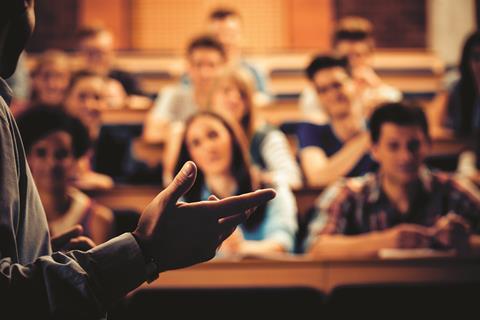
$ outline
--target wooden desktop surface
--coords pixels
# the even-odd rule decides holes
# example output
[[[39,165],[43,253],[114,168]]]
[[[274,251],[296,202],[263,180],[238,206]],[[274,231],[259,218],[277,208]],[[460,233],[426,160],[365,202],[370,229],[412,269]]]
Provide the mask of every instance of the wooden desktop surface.
[[[346,260],[330,261],[314,261],[299,257],[283,261],[267,260],[213,261],[188,268],[161,273],[159,278],[149,285],[145,284],[140,288],[210,288],[233,287],[311,287],[322,291],[327,294],[334,288],[341,285],[385,283],[464,283],[480,281],[480,258],[429,258],[395,259]]]

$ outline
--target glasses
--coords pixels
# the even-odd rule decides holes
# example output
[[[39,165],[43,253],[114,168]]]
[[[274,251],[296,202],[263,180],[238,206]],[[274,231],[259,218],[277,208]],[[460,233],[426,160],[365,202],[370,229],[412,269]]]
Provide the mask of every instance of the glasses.
[[[315,86],[315,88],[318,94],[325,94],[330,91],[333,90],[338,90],[343,87],[344,83],[345,82],[336,81],[324,86]]]

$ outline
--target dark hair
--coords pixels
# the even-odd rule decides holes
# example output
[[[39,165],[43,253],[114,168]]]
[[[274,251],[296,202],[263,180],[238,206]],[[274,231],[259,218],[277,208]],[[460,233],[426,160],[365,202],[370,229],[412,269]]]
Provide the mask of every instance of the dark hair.
[[[471,134],[473,130],[472,126],[472,122],[474,106],[477,93],[476,92],[475,76],[470,65],[471,59],[471,53],[474,47],[480,45],[480,31],[474,31],[467,39],[464,45],[460,62],[460,73],[461,77],[458,84],[460,101],[460,125],[458,129],[460,135],[467,135]]]
[[[385,123],[392,123],[401,126],[413,126],[420,127],[428,140],[430,140],[428,128],[428,123],[425,115],[423,111],[419,106],[409,105],[399,102],[401,103],[387,103],[378,107],[372,114],[369,121],[369,125],[372,142],[377,143],[380,136],[382,125]]]
[[[27,8],[25,1],[19,0],[3,0],[2,3],[0,13],[0,18],[5,19],[10,19],[19,15],[25,12]]]
[[[175,175],[179,172],[185,162],[192,160],[186,144],[186,135],[189,128],[195,119],[202,117],[210,117],[216,119],[227,129],[232,140],[232,158],[231,171],[238,186],[237,194],[241,194],[253,191],[253,185],[250,170],[249,161],[247,157],[246,142],[246,138],[243,134],[240,128],[236,127],[235,123],[229,121],[218,114],[210,111],[203,111],[194,115],[187,120],[179,154],[175,169]],[[190,190],[183,196],[187,202],[201,201],[201,189],[205,183],[205,178],[203,172],[199,170],[194,184]],[[253,228],[261,222],[265,215],[265,205],[258,208],[255,212],[243,225],[248,229]]]
[[[236,17],[240,18],[240,14],[235,9],[226,7],[221,7],[214,9],[209,15],[209,19],[212,20],[223,20],[229,17]]]
[[[82,41],[89,38],[95,37],[105,32],[109,32],[109,31],[101,26],[95,25],[91,25],[87,26],[84,26],[77,30],[75,36],[75,38],[77,42]]]
[[[313,81],[314,77],[317,72],[321,70],[335,67],[339,67],[344,68],[347,73],[349,73],[349,66],[347,58],[337,58],[333,56],[325,55],[319,55],[315,56],[306,69],[306,74],[309,79]]]
[[[103,79],[106,79],[105,76],[89,70],[85,70],[83,69],[76,72],[72,75],[68,86],[65,93],[65,96],[68,97],[71,91],[79,81],[85,78],[96,77]]]
[[[41,139],[54,132],[61,131],[67,132],[71,137],[74,157],[78,159],[84,155],[90,147],[91,143],[87,129],[79,119],[72,116],[59,109],[53,109],[46,106],[39,106],[25,112],[17,119],[17,123],[25,149],[28,154],[35,143]]]
[[[223,59],[227,58],[226,57],[226,54],[224,46],[213,36],[211,35],[201,35],[192,39],[189,44],[187,48],[187,55],[189,56],[197,49],[211,49],[216,51],[219,52]]]
[[[339,20],[336,26],[333,37],[333,45],[335,46],[340,41],[346,40],[347,41],[369,41],[372,48],[374,44],[373,41],[373,27],[369,20],[361,17],[353,16],[348,16]]]

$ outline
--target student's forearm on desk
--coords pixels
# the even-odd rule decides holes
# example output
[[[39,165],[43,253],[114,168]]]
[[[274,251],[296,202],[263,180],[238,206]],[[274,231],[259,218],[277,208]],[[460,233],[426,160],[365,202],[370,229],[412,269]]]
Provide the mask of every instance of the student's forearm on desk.
[[[366,234],[352,236],[338,235],[328,235],[320,236],[307,253],[314,258],[328,259],[343,258],[369,258],[376,257],[379,250],[383,248],[394,247],[392,243],[385,232],[374,232]]]

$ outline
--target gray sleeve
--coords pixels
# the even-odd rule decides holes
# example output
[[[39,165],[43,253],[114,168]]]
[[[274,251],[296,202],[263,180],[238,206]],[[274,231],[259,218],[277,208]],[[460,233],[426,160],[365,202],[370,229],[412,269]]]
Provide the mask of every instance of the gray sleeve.
[[[2,314],[10,314],[16,318],[34,313],[37,318],[41,319],[50,318],[69,319],[73,318],[90,319],[97,319],[103,317],[109,305],[125,295],[145,281],[146,276],[145,263],[139,247],[136,241],[130,233],[126,233],[86,252],[76,251],[65,253],[55,253],[50,256],[42,256],[30,265],[22,265],[13,263],[10,257],[1,257],[0,262],[0,296],[2,303]]]

